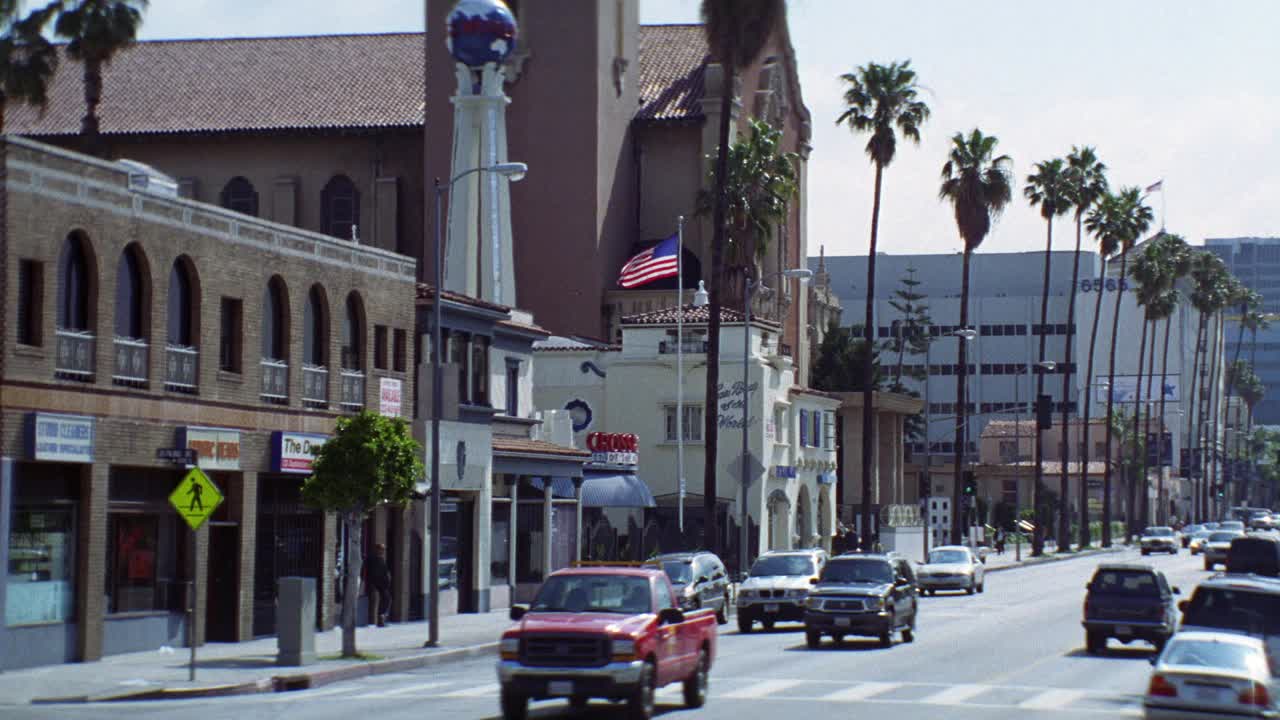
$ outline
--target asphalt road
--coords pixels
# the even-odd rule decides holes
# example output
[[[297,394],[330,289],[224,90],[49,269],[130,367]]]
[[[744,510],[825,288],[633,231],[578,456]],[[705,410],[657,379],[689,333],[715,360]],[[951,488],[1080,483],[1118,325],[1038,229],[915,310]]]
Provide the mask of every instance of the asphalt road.
[[[1085,582],[1102,558],[1096,556],[989,574],[984,595],[949,594],[922,598],[916,642],[880,649],[873,640],[847,640],[839,647],[827,640],[819,651],[806,650],[799,625],[780,624],[774,631],[744,635],[723,626],[719,657],[712,671],[710,700],[702,710],[690,711],[681,706],[678,684],[659,692],[660,712],[668,718],[754,720],[806,715],[820,717],[873,713],[900,718],[1057,718],[1138,717],[1149,670],[1150,647],[1138,641],[1129,647],[1112,642],[1105,656],[1087,656],[1080,621]],[[498,717],[497,686],[491,657],[467,662],[334,684],[309,691],[202,700],[5,708],[7,719],[34,718],[202,718],[345,720],[374,714],[378,720],[431,717],[488,719]],[[1186,596],[1208,573],[1184,551],[1177,555],[1150,558]],[[592,720],[620,717],[619,708],[597,701],[581,713],[573,713],[562,700],[533,704],[531,718],[578,718]],[[1138,559],[1136,551],[1103,556],[1108,561]]]

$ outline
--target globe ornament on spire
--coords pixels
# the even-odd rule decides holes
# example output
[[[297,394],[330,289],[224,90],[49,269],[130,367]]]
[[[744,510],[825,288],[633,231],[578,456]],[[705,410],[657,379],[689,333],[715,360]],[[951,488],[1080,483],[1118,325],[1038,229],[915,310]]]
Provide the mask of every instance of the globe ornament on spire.
[[[517,34],[517,25],[514,15],[503,0],[459,0],[447,17],[447,44],[452,57],[465,66],[478,69],[489,63],[501,64],[515,49]]]

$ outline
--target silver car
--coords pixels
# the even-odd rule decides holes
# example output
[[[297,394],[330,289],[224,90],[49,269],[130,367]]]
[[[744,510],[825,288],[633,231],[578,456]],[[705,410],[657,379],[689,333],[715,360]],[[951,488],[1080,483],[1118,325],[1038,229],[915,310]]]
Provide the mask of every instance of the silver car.
[[[820,573],[827,560],[827,552],[818,549],[791,551],[772,551],[762,554],[752,566],[748,576],[741,584],[737,597],[737,620],[740,633],[751,632],[754,622],[759,622],[767,629],[771,629],[777,621],[803,621],[805,600],[813,583]]]
[[[985,591],[985,567],[969,547],[956,545],[954,546],[940,546],[930,551],[927,563],[921,566],[917,573],[917,582],[921,591],[930,595],[936,594],[937,590],[962,590],[969,594]]]
[[[1228,554],[1232,540],[1238,537],[1243,537],[1245,533],[1240,530],[1217,530],[1212,533],[1202,545],[1202,552],[1204,556],[1204,569],[1210,571],[1214,569],[1215,565],[1226,565]]]
[[[1271,718],[1277,716],[1276,691],[1264,644],[1259,638],[1229,633],[1201,632],[1182,632],[1174,635],[1161,653],[1152,659],[1154,667],[1143,702],[1145,719],[1154,720],[1192,720],[1200,718]]]
[[[1141,554],[1145,556],[1153,552],[1166,552],[1174,554],[1178,553],[1180,542],[1177,534],[1171,527],[1163,526],[1147,527],[1143,532],[1140,539],[1140,546]]]

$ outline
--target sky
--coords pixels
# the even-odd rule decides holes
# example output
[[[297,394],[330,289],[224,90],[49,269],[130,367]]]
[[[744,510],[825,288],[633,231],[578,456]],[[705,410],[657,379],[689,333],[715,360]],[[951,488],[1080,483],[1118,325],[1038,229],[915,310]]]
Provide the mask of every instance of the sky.
[[[961,247],[951,210],[936,199],[940,173],[953,135],[976,127],[1000,139],[998,150],[1012,157],[1017,194],[981,248],[987,252],[1043,249],[1046,224],[1020,194],[1036,162],[1069,154],[1073,145],[1094,145],[1114,186],[1148,186],[1163,179],[1163,190],[1148,197],[1158,222],[1197,245],[1207,237],[1280,236],[1280,104],[1280,2],[1264,0],[1075,0],[1065,3],[1018,0],[917,0],[909,4],[822,0],[788,0],[788,16],[805,103],[813,116],[813,151],[809,168],[808,241],[812,255],[823,245],[828,255],[865,254],[869,237],[873,169],[864,152],[866,140],[833,123],[843,108],[841,75],[869,62],[911,61],[932,112],[919,146],[903,142],[884,176],[879,246],[886,253],[955,252]],[[354,4],[308,0],[156,0],[147,11],[141,35],[146,39],[403,31],[420,31],[424,25],[423,0],[367,0]],[[647,23],[696,22],[698,0],[641,0],[641,21]],[[1055,225],[1055,249],[1069,249],[1075,238],[1069,219]]]

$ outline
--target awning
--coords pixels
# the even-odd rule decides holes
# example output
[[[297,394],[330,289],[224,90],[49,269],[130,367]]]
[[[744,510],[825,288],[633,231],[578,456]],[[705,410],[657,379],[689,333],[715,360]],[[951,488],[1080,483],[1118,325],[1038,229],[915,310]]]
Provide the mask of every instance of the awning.
[[[588,472],[584,473],[581,503],[583,507],[634,507],[639,508],[656,507],[655,499],[645,483],[632,474],[615,473],[601,474]]]
[[[553,498],[566,499],[574,499],[576,496],[574,484],[572,479],[567,477],[551,477],[552,494]],[[546,477],[532,477],[529,484],[536,489],[543,490],[545,486]]]

